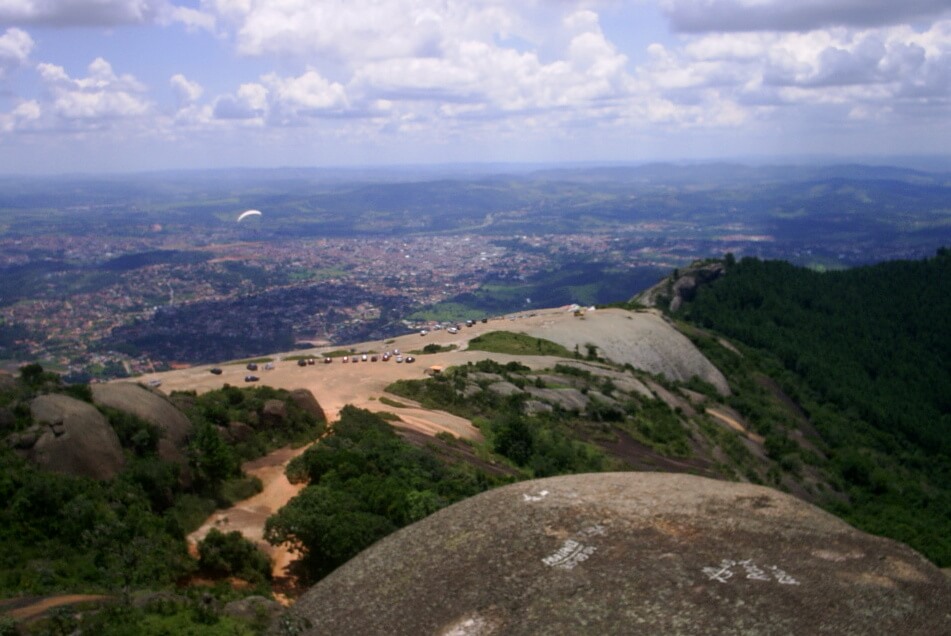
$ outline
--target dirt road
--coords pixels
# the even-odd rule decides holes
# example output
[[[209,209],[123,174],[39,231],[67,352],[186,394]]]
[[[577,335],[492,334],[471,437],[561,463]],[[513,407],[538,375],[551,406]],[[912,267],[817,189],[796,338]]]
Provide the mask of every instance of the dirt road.
[[[108,600],[112,597],[101,595],[77,595],[64,595],[36,598],[13,599],[6,601],[0,601],[0,614],[8,616],[18,621],[29,621],[39,617],[49,610],[64,606],[90,602],[95,602]]]
[[[260,458],[243,464],[242,468],[249,475],[257,477],[262,481],[263,491],[254,496],[240,502],[230,508],[216,511],[201,527],[188,536],[189,543],[193,546],[203,539],[213,527],[223,532],[238,531],[248,539],[254,542],[272,558],[272,574],[275,580],[281,582],[282,587],[287,587],[287,582],[294,578],[288,567],[295,560],[296,554],[284,546],[275,547],[266,542],[263,537],[265,523],[268,517],[274,514],[304,488],[303,484],[290,484],[284,473],[287,464],[295,457],[303,453],[306,447],[295,449],[285,447]]]

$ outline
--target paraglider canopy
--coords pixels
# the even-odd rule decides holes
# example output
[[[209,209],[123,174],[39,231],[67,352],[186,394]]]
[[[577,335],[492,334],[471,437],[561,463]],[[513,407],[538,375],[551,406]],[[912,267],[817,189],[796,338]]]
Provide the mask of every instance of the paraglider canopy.
[[[257,216],[259,217],[263,214],[258,210],[253,209],[245,211],[238,216],[237,222],[240,222],[246,218],[250,216]]]

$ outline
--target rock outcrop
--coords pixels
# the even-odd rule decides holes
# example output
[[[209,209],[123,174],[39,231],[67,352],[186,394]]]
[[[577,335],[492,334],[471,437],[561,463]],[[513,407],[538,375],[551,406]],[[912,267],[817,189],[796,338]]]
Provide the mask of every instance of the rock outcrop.
[[[295,389],[290,392],[290,397],[294,404],[295,404],[304,411],[314,416],[319,422],[326,422],[326,416],[322,408],[312,393],[306,389]]]
[[[596,346],[598,355],[620,365],[629,364],[637,369],[661,375],[674,382],[688,382],[694,375],[711,384],[724,396],[730,393],[729,385],[721,372],[683,335],[656,313],[646,312],[632,312],[616,309],[603,309],[587,313],[574,321],[556,321],[528,331],[529,335],[547,339],[573,350],[577,346],[583,353],[588,345]]]
[[[837,518],[791,496],[759,486],[722,482],[693,476],[655,473],[617,473],[559,477],[510,485],[460,502],[384,539],[351,560],[308,591],[279,622],[307,626],[306,634],[457,634],[461,635],[518,634],[945,634],[951,632],[951,581],[937,568],[907,546],[858,531]]]
[[[134,383],[124,382],[91,385],[94,403],[101,406],[112,408],[132,414],[161,430],[162,436],[158,444],[158,454],[164,460],[185,465],[186,458],[182,450],[186,444],[192,431],[192,425],[189,419],[165,397]]]
[[[715,280],[722,276],[726,270],[725,263],[718,261],[712,262],[698,262],[683,270],[677,270],[659,283],[639,294],[635,299],[644,305],[650,307],[663,307],[675,312],[686,302],[693,300],[699,287]]]
[[[44,395],[34,399],[30,404],[31,413],[36,424],[28,430],[15,436],[10,442],[29,460],[46,470],[76,476],[90,477],[94,479],[105,480],[115,477],[124,467],[125,460],[119,439],[106,418],[92,405],[65,395]]]

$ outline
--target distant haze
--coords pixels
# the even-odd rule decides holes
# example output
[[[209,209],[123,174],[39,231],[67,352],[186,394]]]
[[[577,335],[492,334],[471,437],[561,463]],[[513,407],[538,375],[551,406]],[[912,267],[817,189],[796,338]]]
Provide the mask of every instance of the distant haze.
[[[25,0],[0,3],[0,173],[87,173],[229,167],[421,165],[483,163],[637,162],[671,160],[823,157],[834,161],[877,160],[898,155],[947,157],[951,131],[951,5],[945,0],[573,0],[512,3],[495,0],[330,0],[317,3],[310,0],[73,0],[66,2]]]

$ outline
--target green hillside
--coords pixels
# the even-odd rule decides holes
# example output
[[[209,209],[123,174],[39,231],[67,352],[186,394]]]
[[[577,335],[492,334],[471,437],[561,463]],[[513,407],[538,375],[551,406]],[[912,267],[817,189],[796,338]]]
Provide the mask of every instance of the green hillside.
[[[717,332],[751,347],[754,363],[771,375],[798,404],[829,447],[831,461],[847,489],[848,499],[831,507],[861,528],[907,542],[943,566],[951,564],[951,330],[951,252],[942,248],[935,257],[921,261],[897,261],[836,272],[819,273],[780,262],[744,259],[729,268],[721,279],[701,289],[681,313],[693,325]]]

